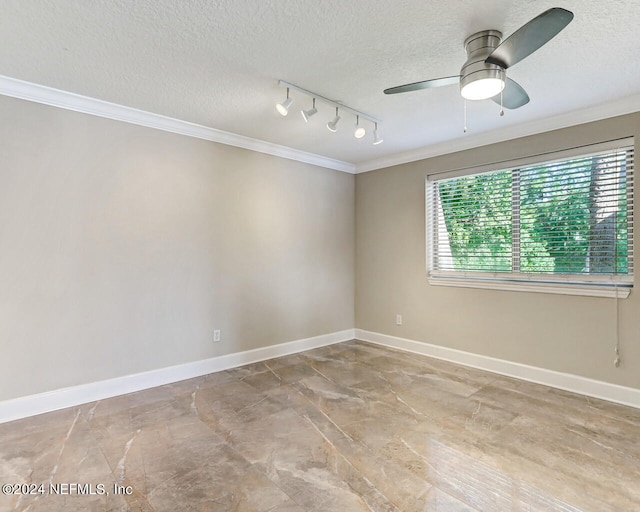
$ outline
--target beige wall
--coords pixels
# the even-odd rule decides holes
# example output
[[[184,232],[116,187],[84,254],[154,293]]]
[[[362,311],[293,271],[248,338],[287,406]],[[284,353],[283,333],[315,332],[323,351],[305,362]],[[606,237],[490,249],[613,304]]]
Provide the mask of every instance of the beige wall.
[[[236,148],[0,96],[0,364],[0,400],[17,397],[352,328],[354,324],[354,176]],[[222,343],[212,343],[215,328],[222,329]]]
[[[640,134],[640,113],[525,138],[353,176],[258,153],[0,96],[0,348],[0,400],[72,386],[357,327],[368,330],[640,388],[640,298],[637,292],[619,303],[622,367],[614,369],[615,302],[610,299],[428,286],[425,269],[424,184],[425,174]],[[212,335],[215,328],[222,329],[223,342],[214,345]],[[395,314],[403,314],[404,326],[395,326]]]
[[[615,336],[615,299],[429,286],[426,275],[424,188],[426,174],[516,158],[629,136],[640,140],[640,113],[638,113],[429,159],[357,175],[356,180],[356,328],[401,337],[633,387],[640,388],[640,295],[637,290],[619,304],[622,365],[618,368],[613,367]],[[395,326],[395,314],[403,314],[403,326]]]

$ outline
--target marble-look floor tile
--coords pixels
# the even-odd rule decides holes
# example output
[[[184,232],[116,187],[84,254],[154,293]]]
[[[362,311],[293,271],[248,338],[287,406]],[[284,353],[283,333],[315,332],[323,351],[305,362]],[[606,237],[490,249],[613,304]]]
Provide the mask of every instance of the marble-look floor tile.
[[[0,512],[69,511],[158,512],[162,511],[269,512],[486,512],[497,511],[632,512],[640,509],[640,411],[562,391],[354,340],[18,421],[0,425],[0,482],[20,484],[104,484],[110,494],[0,495]]]

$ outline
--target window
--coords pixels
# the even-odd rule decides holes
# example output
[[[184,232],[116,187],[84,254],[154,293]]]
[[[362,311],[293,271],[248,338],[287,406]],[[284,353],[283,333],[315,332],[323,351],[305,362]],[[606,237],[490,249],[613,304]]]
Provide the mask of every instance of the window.
[[[500,170],[473,169],[433,175],[427,178],[427,255],[430,283],[435,284],[626,297],[633,282],[633,140],[623,140],[526,160],[501,166]]]

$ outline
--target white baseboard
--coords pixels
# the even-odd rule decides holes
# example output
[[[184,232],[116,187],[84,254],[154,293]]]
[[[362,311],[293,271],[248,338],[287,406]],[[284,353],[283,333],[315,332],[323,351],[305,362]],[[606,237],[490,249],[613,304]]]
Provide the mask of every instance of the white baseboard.
[[[0,423],[6,422],[138,391],[253,363],[346,341],[356,338],[360,340],[459,364],[569,391],[633,407],[640,408],[640,390],[555,371],[508,361],[417,341],[356,329],[342,331],[251,350],[235,353],[136,374],[90,383],[0,402]]]
[[[350,340],[355,337],[353,328],[328,334],[216,357],[136,374],[70,387],[0,402],[0,423],[14,420],[125,394],[171,383],[253,363]]]
[[[384,346],[431,357],[487,371],[568,391],[633,407],[640,408],[640,389],[632,388],[595,380],[579,376],[485,356],[454,349],[408,339],[367,331],[360,329],[355,329],[355,338],[364,341]]]

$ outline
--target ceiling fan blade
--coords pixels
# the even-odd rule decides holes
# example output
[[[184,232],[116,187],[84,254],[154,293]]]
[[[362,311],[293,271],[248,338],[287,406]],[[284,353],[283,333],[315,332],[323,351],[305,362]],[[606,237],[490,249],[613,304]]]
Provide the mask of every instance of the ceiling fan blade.
[[[553,8],[544,12],[525,24],[500,44],[489,56],[486,60],[487,63],[496,64],[506,69],[517,63],[533,53],[549,41],[567,26],[572,20],[574,16],[572,12],[561,8]]]
[[[384,90],[384,94],[394,94],[432,88],[449,85],[457,84],[460,80],[460,76],[452,76],[412,83],[390,88]]]
[[[529,102],[530,98],[524,89],[516,82],[508,78],[506,80],[505,87],[502,92],[502,106],[508,109],[516,109],[523,106]],[[500,96],[499,94],[491,98],[495,102],[500,104]]]

